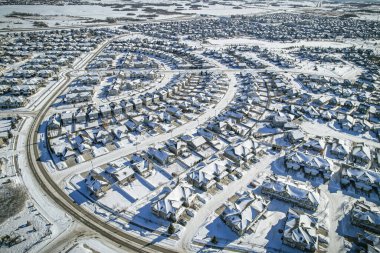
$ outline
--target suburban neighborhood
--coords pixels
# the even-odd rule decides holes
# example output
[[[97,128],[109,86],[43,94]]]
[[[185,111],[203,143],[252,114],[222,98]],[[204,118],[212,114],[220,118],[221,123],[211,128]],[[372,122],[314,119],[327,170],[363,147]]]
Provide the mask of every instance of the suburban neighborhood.
[[[4,16],[6,26],[0,25],[0,252],[326,252],[380,252],[380,25],[376,2],[304,1],[163,1],[153,2],[140,0],[110,3],[102,1],[41,1],[37,3],[0,3],[13,11]],[[45,8],[71,8],[67,15],[39,13],[35,7]],[[83,7],[95,12],[96,19],[89,14],[76,17],[75,13]],[[19,12],[17,8],[25,5],[30,12]]]

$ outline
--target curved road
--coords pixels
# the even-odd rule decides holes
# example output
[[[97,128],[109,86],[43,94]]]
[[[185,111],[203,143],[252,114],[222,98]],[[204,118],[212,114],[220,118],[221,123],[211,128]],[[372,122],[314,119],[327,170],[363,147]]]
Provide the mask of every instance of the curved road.
[[[76,204],[70,197],[66,195],[52,179],[49,173],[45,168],[39,159],[38,142],[38,135],[40,127],[45,115],[56,98],[70,83],[72,80],[68,71],[65,75],[67,79],[61,84],[59,88],[54,89],[49,98],[45,102],[41,111],[39,111],[29,131],[26,144],[27,159],[30,167],[37,181],[44,191],[71,216],[93,230],[116,243],[123,246],[128,249],[139,252],[177,252],[162,246],[152,245],[143,239],[129,235],[110,225],[105,223],[101,220]],[[80,67],[83,67],[98,55],[111,41],[120,37],[118,36],[108,41],[96,50],[92,56],[87,59]]]

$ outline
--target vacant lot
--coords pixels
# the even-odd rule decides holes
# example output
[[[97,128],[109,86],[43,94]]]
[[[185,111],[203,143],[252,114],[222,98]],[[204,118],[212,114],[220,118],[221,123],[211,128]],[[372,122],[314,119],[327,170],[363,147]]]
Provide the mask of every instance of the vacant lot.
[[[24,189],[20,186],[11,183],[8,184],[0,186],[0,224],[2,223],[10,217],[20,212],[23,208],[25,204],[26,198],[27,200],[27,195]]]

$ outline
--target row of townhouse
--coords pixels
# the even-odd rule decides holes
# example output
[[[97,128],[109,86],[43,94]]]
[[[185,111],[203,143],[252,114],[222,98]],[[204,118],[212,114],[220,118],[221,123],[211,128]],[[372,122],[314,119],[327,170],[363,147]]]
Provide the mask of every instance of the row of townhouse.
[[[86,102],[90,102],[94,93],[94,88],[95,86],[100,84],[101,79],[98,75],[94,74],[90,74],[88,75],[84,75],[77,78],[71,83],[63,99],[63,102],[70,104],[82,103]]]
[[[284,164],[285,162],[285,168],[295,171],[301,171],[308,175],[313,176],[311,177],[321,176],[323,179],[328,180],[330,179],[332,172],[332,164],[327,160],[319,156],[315,156],[301,152],[297,151],[291,151],[285,155]]]
[[[372,204],[367,203],[363,201],[357,200],[354,204],[351,209],[350,214],[350,219],[352,224],[359,227],[377,234],[380,234],[380,211],[378,207]]]
[[[316,211],[319,205],[320,197],[318,189],[312,187],[304,183],[292,180],[288,176],[287,178],[273,175],[266,178],[261,187],[261,192],[265,195],[287,202],[291,203],[297,206],[310,210]]]
[[[112,103],[110,104],[105,104],[98,107],[91,105],[81,107],[75,110],[74,112],[70,111],[55,114],[50,117],[48,123],[49,129],[58,129],[63,126],[68,126],[74,124],[84,124],[87,122],[92,122],[96,121],[100,118],[106,120],[104,119],[109,119],[113,117],[118,118],[124,113],[128,112],[133,106],[133,104],[127,104],[122,102],[119,104]]]
[[[380,194],[380,173],[378,169],[367,169],[360,167],[350,165],[346,164],[342,164],[340,170],[340,182],[343,187],[353,186],[357,191],[365,192],[363,193],[369,194],[372,192]]]
[[[4,109],[15,108],[23,107],[24,106],[28,103],[28,99],[24,97],[20,96],[0,96],[0,108]]]

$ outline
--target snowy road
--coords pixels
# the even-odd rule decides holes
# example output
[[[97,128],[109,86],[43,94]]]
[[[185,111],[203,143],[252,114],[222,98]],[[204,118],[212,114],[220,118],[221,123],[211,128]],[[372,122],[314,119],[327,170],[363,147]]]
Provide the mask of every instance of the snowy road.
[[[199,228],[214,211],[225,202],[238,191],[242,188],[247,186],[251,181],[257,178],[259,174],[264,172],[269,171],[270,165],[272,161],[276,160],[280,156],[267,156],[258,163],[252,166],[250,170],[245,172],[245,174],[241,179],[231,182],[229,185],[225,186],[223,190],[219,192],[215,195],[209,200],[196,212],[194,217],[187,223],[185,230],[180,239],[180,243],[181,247],[184,251],[190,251],[191,247],[190,247],[192,239],[196,234]]]
[[[225,94],[217,104],[214,108],[208,108],[205,113],[198,117],[196,120],[190,121],[174,129],[170,132],[159,135],[146,139],[136,146],[132,144],[126,146],[103,155],[95,158],[90,161],[78,164],[74,166],[62,171],[58,171],[52,174],[52,176],[58,184],[64,179],[75,174],[77,174],[90,169],[107,163],[137,151],[146,149],[150,145],[168,140],[176,136],[189,132],[189,130],[194,129],[198,126],[204,123],[222,111],[227,107],[234,97],[238,87],[235,87],[236,81],[235,77],[231,74],[227,74],[231,81],[229,84],[228,89]]]

